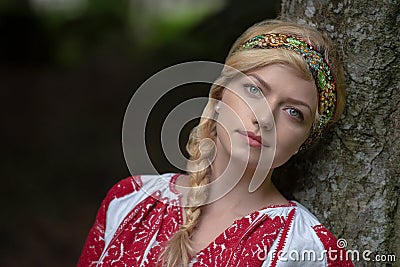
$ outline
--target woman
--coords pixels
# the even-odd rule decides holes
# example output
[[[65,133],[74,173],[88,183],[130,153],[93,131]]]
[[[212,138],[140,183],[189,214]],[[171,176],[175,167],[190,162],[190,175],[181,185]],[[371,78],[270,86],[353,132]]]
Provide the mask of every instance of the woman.
[[[279,21],[264,21],[251,27],[239,37],[230,50],[220,77],[211,88],[210,97],[199,124],[192,132],[187,147],[190,157],[188,175],[170,174],[150,176],[146,175],[131,177],[120,182],[111,189],[104,200],[85,244],[78,266],[281,266],[353,266],[346,253],[337,243],[336,238],[305,208],[296,202],[285,199],[270,180],[273,170],[288,161],[292,156],[318,138],[322,131],[339,118],[344,108],[344,92],[341,68],[332,53],[329,41],[316,31],[303,26]],[[186,194],[187,186],[191,190]]]

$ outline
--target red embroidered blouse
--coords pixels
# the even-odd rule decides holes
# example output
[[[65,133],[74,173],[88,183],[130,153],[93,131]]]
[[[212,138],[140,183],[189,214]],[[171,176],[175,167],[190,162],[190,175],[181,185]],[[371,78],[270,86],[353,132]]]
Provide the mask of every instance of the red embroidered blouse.
[[[156,266],[164,244],[179,228],[182,223],[182,210],[180,206],[180,195],[174,188],[175,182],[179,174],[164,174],[162,175],[146,175],[130,177],[119,182],[109,191],[100,208],[93,226],[90,231],[78,263],[77,267],[100,266]],[[347,259],[346,251],[337,243],[337,239],[304,207],[292,200],[289,204],[278,206],[269,206],[249,214],[237,220],[204,249],[199,252],[191,261],[190,266],[261,266],[265,267],[280,266],[353,266],[352,261]]]

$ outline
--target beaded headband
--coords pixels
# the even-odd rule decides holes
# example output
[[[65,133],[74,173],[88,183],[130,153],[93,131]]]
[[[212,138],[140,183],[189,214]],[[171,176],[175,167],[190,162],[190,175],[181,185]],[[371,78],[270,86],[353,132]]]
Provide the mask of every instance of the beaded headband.
[[[318,112],[320,116],[318,121],[313,130],[311,136],[307,139],[305,144],[309,145],[313,140],[321,135],[322,131],[328,124],[334,113],[336,105],[336,95],[335,80],[331,71],[328,63],[320,52],[315,48],[306,42],[296,37],[278,33],[269,33],[255,36],[244,43],[240,48],[242,50],[256,48],[270,49],[271,48],[281,48],[296,52],[306,60],[313,76],[318,90],[319,97]]]

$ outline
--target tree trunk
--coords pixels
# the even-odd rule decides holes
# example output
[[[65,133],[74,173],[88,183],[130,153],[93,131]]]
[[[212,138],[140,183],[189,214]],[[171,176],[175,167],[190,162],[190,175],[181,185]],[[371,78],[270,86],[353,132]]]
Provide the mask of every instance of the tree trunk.
[[[282,0],[281,17],[296,22],[312,25],[325,32],[333,39],[344,64],[347,87],[347,106],[343,117],[339,123],[324,136],[328,138],[320,142],[316,149],[304,155],[305,160],[298,163],[289,162],[289,167],[296,171],[298,187],[294,193],[295,197],[306,206],[339,238],[345,238],[348,243],[346,249],[351,250],[358,249],[360,258],[354,262],[356,266],[400,266],[400,213],[399,209],[400,175],[400,123],[399,26],[400,17],[398,2],[389,0],[377,1],[359,0],[355,1],[345,0],[328,1],[324,0]],[[396,254],[397,262],[373,262],[374,255],[383,255]],[[361,253],[366,250],[370,250],[370,262],[364,260]]]

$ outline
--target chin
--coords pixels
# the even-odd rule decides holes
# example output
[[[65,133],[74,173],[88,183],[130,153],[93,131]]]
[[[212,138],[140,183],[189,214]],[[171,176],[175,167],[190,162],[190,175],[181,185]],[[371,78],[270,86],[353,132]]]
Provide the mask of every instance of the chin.
[[[258,168],[258,169],[263,168],[265,167],[265,171],[269,171],[269,166],[272,165],[267,163],[272,161],[268,161],[268,159],[260,160],[260,154],[258,153],[250,153],[248,158],[246,157],[247,153],[238,153],[236,154],[232,154],[231,157],[234,161],[243,163],[246,167],[247,168],[253,169]]]
[[[275,157],[271,167],[272,168],[274,169],[279,167],[285,164],[291,157],[285,158],[284,158]]]

